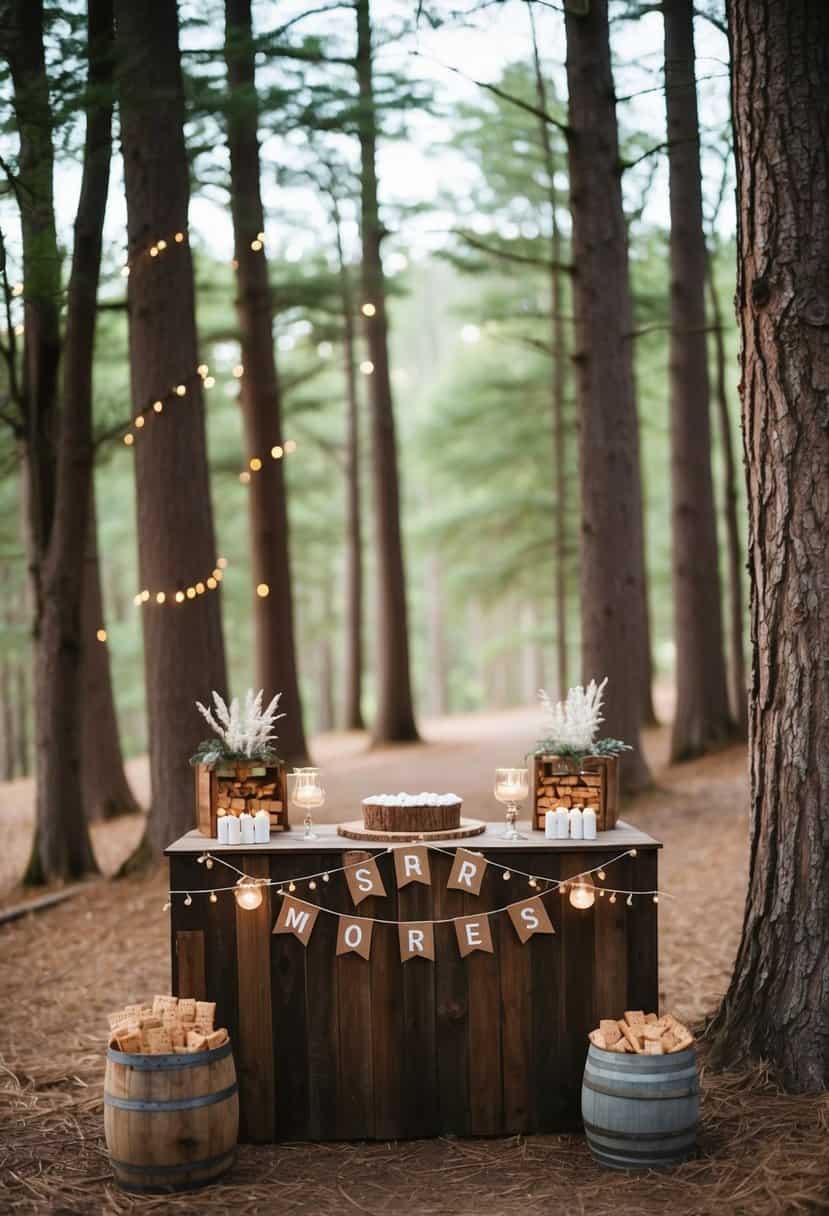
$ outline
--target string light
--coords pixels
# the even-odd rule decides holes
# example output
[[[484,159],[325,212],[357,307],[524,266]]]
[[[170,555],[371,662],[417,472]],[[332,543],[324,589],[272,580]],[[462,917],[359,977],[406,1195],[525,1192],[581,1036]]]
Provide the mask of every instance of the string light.
[[[149,245],[137,252],[122,265],[120,272],[121,277],[128,278],[132,270],[141,259],[148,256],[152,259],[156,259],[170,247],[170,240],[174,244],[181,245],[185,243],[186,237],[184,232],[179,230],[170,235],[169,239],[163,236],[158,238]]]
[[[198,596],[204,594],[206,590],[214,590],[224,578],[223,572],[228,567],[228,560],[223,557],[218,557],[212,573],[206,580],[189,585],[184,589],[180,588],[170,592],[163,590],[154,592],[145,588],[133,596],[133,602],[136,607],[152,602],[160,606],[169,603],[179,605],[187,601],[192,601]]]
[[[362,305],[361,312],[367,317],[373,317],[376,313],[376,308],[374,304],[370,302],[367,302]]]
[[[96,637],[99,642],[104,643],[107,641],[107,633],[106,629],[102,627],[98,629],[96,633]]]
[[[368,376],[374,373],[374,365],[372,361],[368,360],[365,360],[360,363],[359,369],[362,374]]]
[[[243,470],[239,474],[239,480],[241,484],[248,485],[251,480],[251,473],[257,473],[263,469],[266,457],[254,456],[248,459],[248,468]],[[271,447],[268,456],[275,461],[281,460],[286,455],[291,455],[296,452],[298,446],[296,440],[290,439],[285,441],[283,445],[278,444]]]
[[[597,877],[603,882],[606,878],[606,872],[601,868],[598,872]]]
[[[215,904],[219,901],[215,891],[211,891],[209,898],[209,903]]]
[[[234,378],[239,379],[243,378],[244,372],[244,366],[241,364],[237,364],[232,370],[232,374]]]
[[[22,295],[24,290],[24,286],[23,282],[18,282],[13,285],[11,293],[13,297],[18,297]]]
[[[505,882],[511,878],[511,872],[508,870],[504,870],[502,877]]]
[[[262,888],[274,886],[279,897],[286,896],[285,881],[289,893],[296,891],[298,883],[307,882],[309,890],[316,890],[318,877],[327,883],[332,873],[341,873],[366,863],[357,861],[330,871],[295,877],[289,880],[260,879],[248,875],[223,857],[204,853],[196,859],[210,868],[215,861],[239,876],[233,886],[203,889],[192,892],[172,889],[168,894],[171,900],[174,895],[186,895],[185,904],[192,901],[192,894],[206,894],[212,903],[217,892],[233,891],[235,895],[242,889],[247,890],[255,889],[260,897],[257,901],[243,906],[259,906],[262,900]],[[571,893],[571,903],[582,910],[592,905],[597,889],[601,898],[606,894],[604,889],[594,887],[591,880],[593,875],[629,855],[628,850],[612,858],[602,866],[588,870],[562,881],[547,878],[547,888],[540,893],[542,897],[558,890],[559,894]],[[650,895],[656,903],[662,891],[623,891],[608,889],[609,903],[616,903],[617,894],[627,895],[627,906],[633,906],[633,897]],[[539,882],[535,876],[510,869],[490,860],[488,864],[510,877],[516,873]],[[488,910],[482,915],[491,916],[504,912],[520,903],[520,899],[503,907]],[[447,856],[454,856],[453,851],[431,843],[425,847]],[[319,904],[319,910],[338,917],[344,914]],[[453,923],[457,918],[430,921],[434,924]],[[380,923],[397,925],[402,922],[374,918]],[[381,851],[385,854],[393,853],[394,849],[390,847]],[[167,911],[171,905],[169,901],[164,907]]]
[[[184,901],[185,906],[191,906],[193,901],[190,893],[187,893],[186,897]]]
[[[538,884],[535,877],[531,877],[528,881],[528,885],[532,888],[537,888]]]
[[[256,588],[256,593],[259,598],[265,598],[269,595],[270,591],[269,585],[266,583],[259,583]]]
[[[262,904],[263,896],[261,885],[253,880],[240,879],[234,891],[235,898],[238,906],[246,910],[254,910]]]

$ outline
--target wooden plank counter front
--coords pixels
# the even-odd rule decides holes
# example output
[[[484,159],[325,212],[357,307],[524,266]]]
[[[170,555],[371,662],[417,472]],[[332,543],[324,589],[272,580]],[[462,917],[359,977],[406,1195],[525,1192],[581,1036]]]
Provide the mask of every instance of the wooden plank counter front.
[[[597,898],[589,910],[574,909],[567,897],[550,893],[544,900],[556,935],[535,934],[522,946],[505,912],[490,918],[494,953],[474,952],[461,959],[452,923],[435,925],[435,960],[400,961],[396,925],[374,924],[370,960],[353,953],[336,956],[338,918],[320,912],[307,948],[291,934],[271,935],[282,899],[269,887],[258,910],[239,909],[231,892],[222,892],[212,904],[206,895],[172,898],[172,992],[217,1002],[216,1024],[229,1027],[240,1086],[240,1138],[250,1141],[410,1138],[446,1134],[465,1136],[561,1131],[580,1127],[580,1085],[590,1031],[602,1016],[620,1016],[626,1008],[657,1010],[657,907],[651,899]],[[267,845],[224,846],[193,832],[169,846],[171,889],[182,891],[231,886],[236,876],[218,862],[209,870],[196,859],[206,851],[226,858],[248,874],[282,883],[297,879],[295,897],[333,910],[379,920],[432,920],[483,912],[535,895],[525,878],[488,865],[479,897],[445,889],[453,857],[430,849],[431,887],[413,883],[397,891],[392,856],[381,846],[353,850],[332,826],[321,825],[318,840],[306,841],[295,831],[272,837]],[[523,825],[527,840],[502,841],[498,824],[463,844],[494,862],[544,878],[562,879],[603,864],[628,848],[637,850],[608,869],[604,886],[651,891],[657,887],[657,841],[621,821],[594,841],[551,840]],[[367,899],[355,909],[341,873],[311,890],[300,877],[374,855],[388,895]]]

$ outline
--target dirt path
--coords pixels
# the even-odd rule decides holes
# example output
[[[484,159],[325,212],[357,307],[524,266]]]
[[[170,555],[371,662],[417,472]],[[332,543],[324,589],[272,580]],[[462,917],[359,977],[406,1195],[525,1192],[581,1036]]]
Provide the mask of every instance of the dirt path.
[[[162,871],[147,879],[100,885],[52,911],[0,928],[0,989],[5,997],[0,1025],[0,1212],[178,1211],[320,1213],[452,1213],[458,1216],[660,1212],[734,1214],[820,1211],[818,1196],[829,1193],[825,1148],[829,1110],[822,1099],[779,1097],[761,1074],[706,1080],[702,1158],[668,1174],[611,1178],[593,1165],[581,1137],[533,1137],[525,1141],[434,1141],[391,1146],[281,1146],[243,1149],[232,1181],[178,1201],[129,1198],[112,1186],[101,1135],[102,1030],[108,1009],[169,986],[169,922],[161,910],[166,883]],[[744,892],[747,838],[745,756],[738,747],[682,768],[665,768],[666,731],[652,731],[646,741],[657,784],[648,794],[624,806],[623,816],[664,841],[659,884],[677,897],[660,903],[661,1003],[695,1022],[713,1008],[725,987],[739,934]],[[489,790],[494,764],[519,760],[534,738],[538,714],[520,711],[426,722],[423,745],[366,752],[359,736],[327,736],[314,744],[330,797],[323,818],[333,821],[356,815],[360,798],[369,793],[451,789],[463,796],[468,812],[490,819],[500,815]],[[32,793],[20,782],[0,789],[0,828],[26,843],[3,858],[7,886],[28,846]],[[95,841],[104,865],[112,871],[141,833],[140,817],[96,828]],[[131,775],[144,795],[145,767],[136,761]]]

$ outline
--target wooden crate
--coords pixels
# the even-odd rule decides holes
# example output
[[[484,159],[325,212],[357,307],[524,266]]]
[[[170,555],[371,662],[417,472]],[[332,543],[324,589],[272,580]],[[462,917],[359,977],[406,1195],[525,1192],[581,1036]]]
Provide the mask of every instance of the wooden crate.
[[[590,807],[596,811],[598,831],[613,829],[617,821],[619,801],[619,757],[596,756],[588,757],[575,764],[565,758],[552,755],[535,755],[534,760],[533,824],[536,829],[545,830],[545,811],[562,805],[568,809],[575,806]]]
[[[218,814],[224,798],[235,799],[239,805],[226,807],[227,813],[240,814],[246,811],[252,814],[263,808],[270,811],[271,831],[285,831],[289,826],[287,792],[287,772],[284,765],[218,766],[214,769],[204,765],[195,766],[196,829],[203,835],[216,839]],[[235,793],[230,786],[243,786],[244,792]],[[261,792],[263,787],[275,786],[273,792]]]

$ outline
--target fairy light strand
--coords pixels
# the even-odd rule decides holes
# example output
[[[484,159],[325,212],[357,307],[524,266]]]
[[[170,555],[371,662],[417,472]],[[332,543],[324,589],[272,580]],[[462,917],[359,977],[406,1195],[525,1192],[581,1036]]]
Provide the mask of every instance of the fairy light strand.
[[[331,876],[366,864],[365,860],[304,875],[297,875],[279,880],[253,877],[221,856],[204,853],[197,860],[211,868],[214,863],[219,863],[239,876],[233,885],[190,890],[178,889],[170,890],[163,910],[168,910],[173,897],[184,895],[192,900],[192,894],[207,895],[237,890],[242,883],[268,888],[275,887],[279,895],[294,894],[299,883],[309,883],[309,890],[316,890],[316,880],[320,878],[327,883]],[[606,868],[627,857],[636,857],[637,849],[628,849],[599,865],[561,879],[554,879],[524,871],[487,859],[487,865],[501,871],[504,878],[519,876],[527,879],[530,886],[539,898],[555,893],[564,893],[584,880],[604,872]],[[602,886],[594,888],[596,894],[612,896],[609,902],[614,903],[618,895],[626,896],[626,906],[632,907],[634,897],[651,897],[653,904],[658,904],[660,897],[674,899],[673,895],[660,889],[634,890]],[[529,896],[481,913],[487,917],[497,915],[524,903]],[[454,856],[453,851],[427,842],[422,842],[429,850],[448,856]],[[313,904],[319,910],[340,918],[352,915],[328,908],[321,904]],[[381,918],[372,918],[376,923],[396,926],[408,922]],[[451,917],[431,920],[431,924],[452,924],[463,918]],[[374,858],[394,853],[396,846],[379,851]],[[538,887],[541,883],[546,884],[543,890]]]
[[[133,602],[137,608],[147,605],[156,606],[163,606],[167,604],[180,605],[197,599],[209,592],[217,590],[223,581],[225,571],[229,565],[228,558],[218,557],[210,575],[192,584],[185,584],[172,591],[143,589],[134,595]]]

